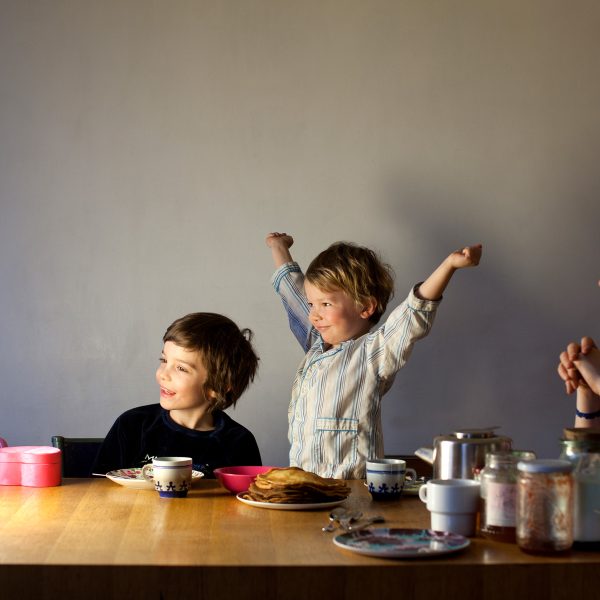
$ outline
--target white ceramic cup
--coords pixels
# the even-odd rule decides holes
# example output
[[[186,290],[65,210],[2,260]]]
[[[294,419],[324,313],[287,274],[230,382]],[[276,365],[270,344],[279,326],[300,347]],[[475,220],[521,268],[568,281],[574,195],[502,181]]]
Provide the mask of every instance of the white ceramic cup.
[[[166,497],[170,498],[177,497],[183,498],[187,496],[188,491],[191,487],[192,477],[192,459],[188,457],[158,457],[153,459],[152,465],[148,464],[143,467],[142,474],[145,479],[154,483],[154,487],[159,493],[160,497]],[[152,475],[148,472],[152,469]]]
[[[431,514],[431,530],[455,533],[466,536],[474,536],[476,529],[476,521],[480,503],[480,482],[468,479],[440,479],[429,481],[419,489],[419,497],[426,505]]]
[[[368,488],[371,495],[374,500],[386,500],[399,499],[404,485],[407,474],[411,476],[414,482],[416,479],[416,470],[406,467],[406,462],[401,459],[384,459],[371,459],[366,462],[366,479]]]

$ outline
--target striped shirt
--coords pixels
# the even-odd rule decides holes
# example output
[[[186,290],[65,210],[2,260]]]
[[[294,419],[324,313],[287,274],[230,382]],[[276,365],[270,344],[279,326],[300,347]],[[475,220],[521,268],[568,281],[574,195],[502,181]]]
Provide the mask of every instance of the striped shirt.
[[[405,301],[393,310],[383,325],[359,338],[346,341],[335,347],[326,347],[317,330],[312,327],[309,318],[309,309],[304,291],[304,276],[296,262],[283,264],[273,275],[272,282],[284,305],[292,332],[306,353],[296,373],[288,412],[290,452],[290,466],[297,466],[325,477],[352,479],[365,478],[365,460],[384,455],[381,415],[381,398],[390,389],[396,374],[406,363],[416,341],[426,336],[430,331],[439,301],[419,300],[412,289]]]

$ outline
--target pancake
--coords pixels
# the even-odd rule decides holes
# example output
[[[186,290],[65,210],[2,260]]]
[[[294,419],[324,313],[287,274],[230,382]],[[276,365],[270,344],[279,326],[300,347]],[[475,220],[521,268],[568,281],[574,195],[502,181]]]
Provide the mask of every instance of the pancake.
[[[287,468],[274,468],[263,474],[258,475],[243,497],[252,500],[262,502],[290,504],[314,503],[338,500],[346,498],[350,494],[350,489],[343,481],[330,478],[324,478],[314,473],[305,471],[297,467],[289,467]]]

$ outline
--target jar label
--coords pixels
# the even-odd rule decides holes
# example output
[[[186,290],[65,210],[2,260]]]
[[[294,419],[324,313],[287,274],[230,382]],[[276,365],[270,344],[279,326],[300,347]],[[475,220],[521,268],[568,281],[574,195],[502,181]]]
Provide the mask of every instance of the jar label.
[[[493,526],[510,527],[514,527],[516,522],[516,492],[517,486],[514,484],[498,483],[488,481],[486,484],[486,502],[485,506],[486,518],[486,525]]]

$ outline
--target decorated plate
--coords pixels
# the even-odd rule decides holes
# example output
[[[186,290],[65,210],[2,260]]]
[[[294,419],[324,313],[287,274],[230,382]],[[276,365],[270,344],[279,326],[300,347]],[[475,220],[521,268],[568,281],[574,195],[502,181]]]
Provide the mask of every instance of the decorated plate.
[[[243,493],[237,493],[236,498],[243,503],[254,507],[278,510],[312,510],[325,509],[337,506],[343,503],[346,499],[346,498],[330,501],[311,503],[298,503],[294,504],[286,503],[279,503],[261,502],[243,498]]]
[[[333,540],[337,546],[359,554],[387,558],[425,558],[439,556],[460,551],[470,546],[470,540],[463,536],[455,534],[422,529],[404,529],[370,528],[336,536]]]
[[[147,489],[154,490],[154,483],[143,478],[141,468],[129,468],[111,471],[106,474],[106,477],[112,481],[125,487],[133,489]],[[192,484],[205,476],[203,472],[197,471],[192,471]]]

